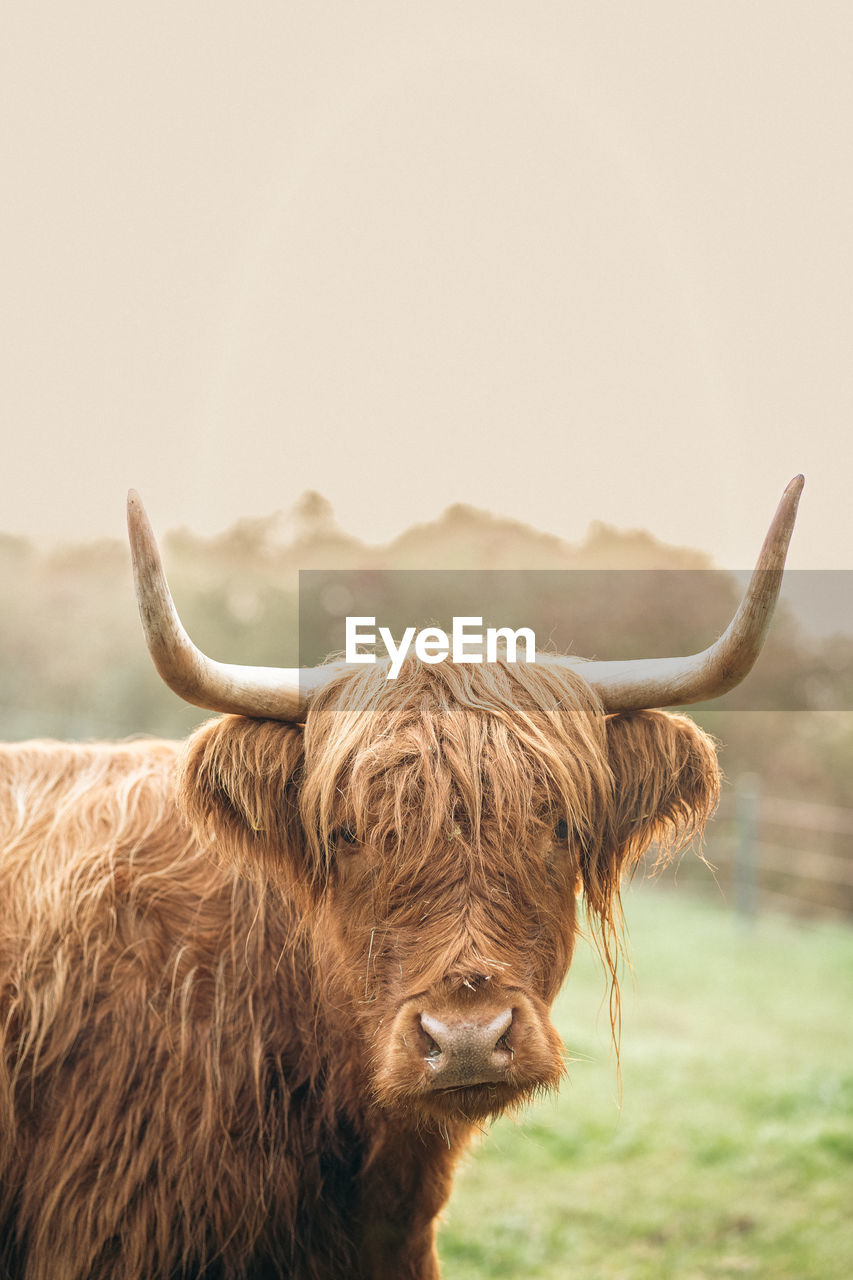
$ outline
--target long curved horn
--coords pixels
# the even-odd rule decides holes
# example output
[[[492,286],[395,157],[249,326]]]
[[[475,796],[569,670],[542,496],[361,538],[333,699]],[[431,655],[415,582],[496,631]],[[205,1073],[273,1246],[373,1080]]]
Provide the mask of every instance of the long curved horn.
[[[799,474],[786,487],[763,545],[746,593],[728,628],[714,644],[700,653],[683,657],[612,661],[588,661],[569,657],[545,656],[537,658],[580,674],[598,693],[607,712],[612,713],[693,703],[721,696],[742,681],[752,668],[764,643],[779,593],[787,551],[805,478]]]
[[[127,517],[138,606],[148,646],[158,672],[168,686],[188,703],[210,710],[285,721],[304,720],[310,695],[335,675],[341,668],[332,664],[312,669],[255,667],[221,663],[208,658],[190,640],[175,609],[152,530],[138,494],[132,490],[128,494]]]

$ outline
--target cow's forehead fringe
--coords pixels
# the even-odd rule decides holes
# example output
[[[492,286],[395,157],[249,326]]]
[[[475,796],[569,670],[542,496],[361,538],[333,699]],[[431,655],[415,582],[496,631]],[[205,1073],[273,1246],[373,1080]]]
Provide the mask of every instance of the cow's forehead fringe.
[[[580,677],[541,665],[499,663],[467,666],[445,663],[434,667],[408,660],[392,683],[379,665],[348,671],[317,695],[306,726],[302,811],[313,816],[320,840],[343,822],[355,823],[362,838],[411,838],[422,846],[460,834],[477,842],[484,833],[483,823],[496,824],[502,837],[517,835],[555,809],[581,830],[592,824],[611,786],[605,751],[604,719],[595,695]]]

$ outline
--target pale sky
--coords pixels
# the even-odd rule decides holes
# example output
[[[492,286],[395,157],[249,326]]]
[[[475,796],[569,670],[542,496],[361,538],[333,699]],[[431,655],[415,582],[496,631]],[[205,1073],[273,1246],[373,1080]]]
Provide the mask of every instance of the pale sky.
[[[726,568],[750,565],[785,483],[801,470],[807,481],[790,561],[795,568],[853,568],[853,4],[780,0],[506,3],[499,0],[222,3],[29,2],[6,8],[0,52],[0,289],[0,405],[3,447],[0,530],[52,539],[122,536],[125,490],[138,487],[159,531],[182,524],[211,535],[242,517],[288,508],[307,487],[325,493],[346,530],[376,543],[460,500],[527,521],[575,542],[594,518],[707,550]]]

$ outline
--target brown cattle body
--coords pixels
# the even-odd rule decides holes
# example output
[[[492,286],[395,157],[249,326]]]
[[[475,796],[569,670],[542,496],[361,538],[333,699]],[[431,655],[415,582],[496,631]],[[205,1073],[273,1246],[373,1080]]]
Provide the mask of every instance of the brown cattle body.
[[[78,747],[42,743],[5,748],[0,755],[0,995],[5,1045],[0,1064],[0,1233],[3,1276],[42,1280],[141,1280],[148,1277],[435,1277],[433,1222],[449,1191],[452,1168],[478,1122],[557,1084],[563,1071],[560,1044],[546,1013],[569,966],[576,932],[575,895],[582,888],[612,950],[620,873],[656,838],[672,849],[701,827],[716,800],[718,779],[714,748],[692,721],[653,711],[605,719],[582,679],[544,667],[426,667],[409,662],[394,687],[372,668],[339,677],[318,695],[305,728],[229,716],[206,725],[185,746],[157,743]],[[512,1021],[491,1053],[509,1064],[498,1079],[451,1064],[453,1087],[435,1087],[436,1046],[423,1026],[482,1026],[509,1009]]]

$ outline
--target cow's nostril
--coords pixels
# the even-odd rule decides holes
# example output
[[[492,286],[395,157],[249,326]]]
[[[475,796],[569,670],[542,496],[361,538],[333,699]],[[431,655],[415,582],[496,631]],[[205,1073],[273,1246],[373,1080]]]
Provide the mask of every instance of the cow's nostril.
[[[451,1033],[450,1029],[446,1023],[426,1012],[422,1012],[419,1019],[425,1042],[425,1057],[438,1057],[443,1051],[445,1042]]]
[[[507,1009],[496,1019],[492,1022],[492,1028],[497,1034],[498,1038],[495,1044],[495,1048],[500,1049],[509,1050],[510,1047],[508,1041],[512,1025],[513,1017],[513,1013],[512,1009]]]
[[[442,1052],[441,1039],[441,1032],[443,1028],[443,1024],[437,1020],[427,1018],[429,1026],[424,1022],[424,1015],[420,1016],[420,1051],[423,1057],[430,1059],[435,1059],[441,1056]]]

